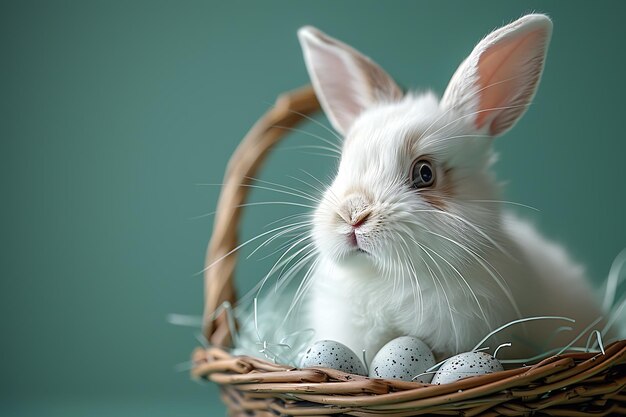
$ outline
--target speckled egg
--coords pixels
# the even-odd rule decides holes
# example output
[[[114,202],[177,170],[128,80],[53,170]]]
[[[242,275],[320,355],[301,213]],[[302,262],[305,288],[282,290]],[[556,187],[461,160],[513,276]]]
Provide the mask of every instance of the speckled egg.
[[[502,364],[495,357],[483,352],[465,352],[452,357],[443,364],[432,379],[432,384],[447,384],[467,377],[487,374],[503,370]]]
[[[319,367],[329,368],[353,374],[361,375],[365,376],[367,373],[365,367],[362,362],[354,352],[346,346],[338,342],[330,340],[322,340],[314,343],[311,347],[307,349],[300,363],[300,368]]]
[[[373,378],[394,379],[406,381],[416,381],[428,383],[433,375],[423,375],[418,378],[414,379],[417,375],[424,373],[428,369],[436,364],[433,354],[429,347],[422,341],[416,337],[408,336],[404,336],[392,340],[381,348],[372,361],[370,368],[369,376]]]

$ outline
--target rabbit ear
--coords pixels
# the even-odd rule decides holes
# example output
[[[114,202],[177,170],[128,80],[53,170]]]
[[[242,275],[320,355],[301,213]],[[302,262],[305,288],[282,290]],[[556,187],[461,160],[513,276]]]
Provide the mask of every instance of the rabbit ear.
[[[378,102],[386,102],[398,100],[403,96],[401,90],[386,72],[370,59],[349,46],[330,37],[309,25],[298,30],[298,35],[304,55],[305,61],[314,89],[322,107],[334,128],[344,136],[354,121],[363,110]]]
[[[479,131],[485,129],[490,135],[497,136],[511,128],[524,113],[533,98],[540,80],[552,31],[552,22],[547,16],[540,14],[530,14],[508,25],[496,30],[479,42],[467,59],[462,63],[453,76],[441,101],[442,108],[454,107],[471,120]]]

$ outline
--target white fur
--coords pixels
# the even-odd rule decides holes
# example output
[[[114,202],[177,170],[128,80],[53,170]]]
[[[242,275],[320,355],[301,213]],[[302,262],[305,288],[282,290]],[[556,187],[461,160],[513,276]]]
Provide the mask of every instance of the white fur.
[[[306,27],[299,32],[310,74],[327,115],[345,136],[340,165],[336,176],[314,214],[313,236],[318,253],[310,289],[305,298],[304,322],[299,325],[315,329],[315,339],[332,339],[345,344],[356,352],[366,350],[370,359],[389,339],[408,334],[422,339],[441,357],[471,349],[484,335],[501,324],[520,317],[558,315],[575,318],[579,329],[601,315],[580,268],[574,265],[562,248],[540,236],[529,224],[503,212],[499,200],[499,187],[489,168],[493,159],[492,138],[509,129],[527,108],[539,81],[551,31],[551,21],[543,15],[529,15],[487,36],[456,72],[441,102],[433,93],[411,94],[397,99],[392,81],[366,57],[314,29]],[[504,337],[514,342],[515,353],[535,351],[561,323],[548,323],[516,328]],[[424,157],[432,162],[437,183],[429,190],[415,190],[409,183],[412,162]],[[354,221],[366,215],[370,217],[355,231],[358,249],[350,241]],[[492,88],[489,80],[496,80],[497,86]]]

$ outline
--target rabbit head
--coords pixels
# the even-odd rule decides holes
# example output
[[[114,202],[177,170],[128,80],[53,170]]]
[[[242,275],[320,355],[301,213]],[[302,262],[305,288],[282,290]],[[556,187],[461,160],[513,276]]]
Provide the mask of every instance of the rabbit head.
[[[367,56],[311,27],[301,28],[298,33],[310,78],[325,113],[333,126],[343,137],[342,154],[337,172],[314,214],[313,235],[319,252],[340,264],[370,265],[381,271],[401,265],[405,268],[418,268],[418,263],[427,264],[427,259],[444,258],[450,265],[469,262],[482,252],[497,245],[499,222],[497,199],[498,186],[489,169],[492,158],[492,139],[510,129],[523,114],[533,98],[541,76],[552,28],[550,18],[533,13],[493,32],[479,42],[455,72],[441,100],[433,92],[404,94],[390,76]]]

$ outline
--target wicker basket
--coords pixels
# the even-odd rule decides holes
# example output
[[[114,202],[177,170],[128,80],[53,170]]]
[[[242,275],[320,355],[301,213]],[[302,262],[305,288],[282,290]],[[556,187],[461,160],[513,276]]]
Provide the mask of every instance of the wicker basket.
[[[507,415],[511,416],[536,415],[571,416],[604,415],[626,415],[626,340],[616,342],[605,348],[605,353],[570,353],[551,357],[531,366],[468,378],[447,385],[430,385],[392,380],[372,379],[328,369],[296,369],[250,357],[232,356],[226,348],[230,342],[229,327],[224,313],[215,320],[206,319],[225,301],[235,302],[233,275],[237,255],[228,255],[236,246],[241,207],[249,189],[248,185],[268,153],[288,129],[320,109],[312,88],[306,87],[279,97],[275,106],[256,123],[241,143],[229,162],[217,210],[213,233],[206,257],[207,265],[224,258],[205,272],[205,335],[212,345],[209,349],[199,348],[193,352],[192,376],[213,381],[221,386],[222,397],[232,416],[272,416],[283,415],[316,416],[331,415],[372,416],[454,415],[477,416]]]

